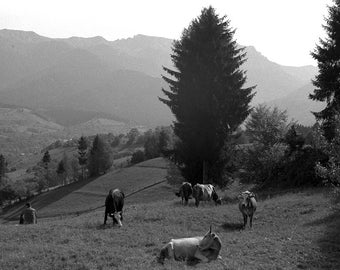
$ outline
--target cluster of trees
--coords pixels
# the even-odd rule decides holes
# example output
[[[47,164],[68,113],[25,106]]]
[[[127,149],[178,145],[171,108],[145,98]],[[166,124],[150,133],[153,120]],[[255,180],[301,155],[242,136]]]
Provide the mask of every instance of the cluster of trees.
[[[143,134],[139,132],[137,128],[133,128],[126,134],[113,135],[112,133],[86,137],[83,136],[78,139],[74,139],[63,142],[59,140],[44,148],[42,158],[36,165],[31,168],[27,169],[27,177],[19,180],[13,181],[5,177],[8,170],[7,162],[4,156],[0,154],[0,190],[2,200],[9,200],[28,197],[40,192],[47,188],[71,183],[76,181],[88,179],[86,177],[95,177],[105,173],[109,170],[113,163],[113,159],[119,158],[132,155],[132,149],[139,147],[145,149],[133,153],[131,162],[134,163],[159,156],[166,153],[170,144],[172,135],[171,128],[157,128],[154,130],[149,130]],[[59,160],[52,158],[50,152],[54,149],[58,149],[64,152]],[[77,153],[66,151],[70,147],[76,147]]]
[[[323,182],[320,176],[315,173],[315,164],[319,163],[324,165],[328,158],[323,148],[319,143],[320,137],[320,128],[317,124],[313,127],[308,129],[288,120],[287,113],[276,108],[270,108],[264,105],[260,105],[252,111],[245,125],[245,132],[252,143],[243,147],[238,147],[237,152],[237,156],[236,167],[243,169],[240,175],[243,181],[252,182],[257,184],[259,188],[278,187],[293,187],[309,185],[319,185]],[[301,130],[305,133],[299,132]]]
[[[162,155],[164,156],[168,156],[171,150],[172,146],[173,136],[172,130],[169,126],[168,128],[162,127],[164,128],[157,128],[153,131],[154,130],[149,130],[142,135],[136,138],[138,144],[143,144],[143,150],[138,150],[134,152],[129,163],[134,164],[150,159],[158,157]]]
[[[16,181],[12,181],[7,178],[5,173],[7,172],[7,163],[4,157],[0,154],[0,169],[1,173],[0,178],[0,188],[1,202],[18,198],[19,200],[24,197],[29,197],[36,193],[38,193],[47,188],[62,185],[68,184],[75,181],[86,179],[88,175],[91,177],[95,177],[106,172],[111,167],[112,163],[111,147],[109,145],[101,136],[98,135],[93,138],[91,147],[89,147],[91,141],[83,136],[77,141],[77,147],[78,151],[77,155],[70,156],[65,152],[59,161],[52,159],[49,150],[45,151],[40,162],[32,168],[27,170],[28,175],[26,179],[21,179]]]

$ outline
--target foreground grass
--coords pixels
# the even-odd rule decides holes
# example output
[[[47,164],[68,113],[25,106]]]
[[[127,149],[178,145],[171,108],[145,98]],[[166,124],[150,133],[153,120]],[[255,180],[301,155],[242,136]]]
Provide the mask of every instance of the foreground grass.
[[[332,205],[323,193],[315,191],[284,195],[260,202],[255,217],[253,229],[240,230],[242,218],[235,203],[216,207],[208,203],[197,208],[191,203],[186,207],[179,204],[178,199],[170,201],[161,201],[147,204],[127,205],[124,218],[124,226],[120,228],[112,227],[112,225],[102,226],[104,212],[100,211],[60,220],[41,220],[39,224],[26,226],[0,225],[0,269],[183,269],[188,268],[199,269],[340,269],[340,210]],[[223,244],[221,252],[225,265],[217,261],[188,267],[182,262],[166,261],[163,267],[154,261],[161,247],[172,238],[202,235],[207,231],[210,224],[221,238]]]

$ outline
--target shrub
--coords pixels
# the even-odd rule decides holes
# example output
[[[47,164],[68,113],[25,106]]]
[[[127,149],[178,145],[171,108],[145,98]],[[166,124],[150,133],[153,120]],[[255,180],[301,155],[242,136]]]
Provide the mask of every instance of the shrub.
[[[268,148],[260,144],[256,144],[251,147],[244,149],[242,154],[243,158],[243,162],[245,171],[242,176],[244,182],[250,182],[255,183],[261,186],[266,185],[273,181],[278,172],[279,168],[281,167],[284,162],[284,158],[287,146],[283,144],[278,143]]]
[[[133,164],[139,163],[145,160],[145,156],[144,151],[140,150],[138,150],[134,152],[131,159],[130,163]]]

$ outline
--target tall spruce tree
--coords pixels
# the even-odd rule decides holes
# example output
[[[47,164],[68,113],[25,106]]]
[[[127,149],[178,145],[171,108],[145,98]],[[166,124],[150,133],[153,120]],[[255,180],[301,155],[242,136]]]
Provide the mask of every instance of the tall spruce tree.
[[[82,176],[82,180],[86,179],[85,178],[85,171],[87,164],[87,149],[88,147],[86,138],[83,136],[81,136],[78,142],[78,160],[80,167],[81,165]]]
[[[65,185],[65,173],[66,171],[63,158],[58,164],[56,172],[58,176],[62,179],[62,185]]]
[[[42,157],[42,162],[46,171],[46,181],[48,184],[49,180],[49,173],[48,175],[49,170],[48,166],[51,161],[51,157],[50,156],[49,151],[46,151],[44,154],[43,159]]]
[[[235,32],[230,26],[230,22],[226,16],[220,18],[212,7],[203,8],[200,16],[192,21],[188,28],[184,29],[181,39],[174,42],[171,56],[175,69],[163,68],[171,76],[162,76],[169,86],[169,91],[162,89],[168,99],[160,98],[162,102],[169,106],[176,118],[174,125],[174,131],[180,140],[175,147],[174,159],[181,169],[184,177],[191,182],[203,182],[207,180],[215,182],[221,181],[221,176],[225,162],[221,160],[224,145],[230,138],[231,133],[243,122],[250,112],[250,102],[253,96],[252,91],[255,87],[244,88],[246,80],[245,71],[241,70],[241,66],[246,60],[244,49],[239,47],[233,37]]]
[[[329,140],[333,139],[335,135],[336,122],[339,118],[340,106],[340,0],[333,0],[334,5],[329,7],[329,16],[326,20],[326,25],[323,26],[326,32],[327,36],[324,40],[320,39],[320,45],[317,45],[315,49],[311,54],[318,63],[319,72],[313,81],[315,88],[314,93],[308,96],[312,99],[318,101],[326,102],[326,107],[322,110],[318,112],[314,112],[316,119],[322,121],[322,125],[325,137]]]
[[[109,150],[110,148],[104,140],[98,135],[96,135],[93,142],[92,147],[90,151],[88,166],[90,175],[93,176],[97,176],[101,174],[101,173],[105,173],[111,166],[112,164],[110,151]]]

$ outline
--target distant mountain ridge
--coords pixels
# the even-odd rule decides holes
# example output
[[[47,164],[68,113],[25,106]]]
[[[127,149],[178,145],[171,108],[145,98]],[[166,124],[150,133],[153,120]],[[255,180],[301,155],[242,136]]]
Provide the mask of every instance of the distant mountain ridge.
[[[173,118],[169,109],[158,101],[158,96],[162,95],[161,89],[165,84],[160,77],[163,73],[162,66],[172,67],[170,56],[171,52],[172,40],[164,38],[137,35],[132,38],[109,41],[99,36],[90,38],[73,37],[65,39],[54,39],[40,36],[33,32],[10,30],[0,30],[0,58],[3,63],[0,67],[0,98],[2,102],[39,109],[49,108],[58,110],[66,108],[82,111],[92,111],[106,113],[131,122],[150,126],[170,124]],[[285,67],[270,61],[253,47],[249,45],[246,49],[248,61],[242,66],[247,72],[248,80],[246,85],[257,85],[255,98],[253,104],[265,102],[282,98],[299,89],[310,82],[317,72],[317,68],[312,66],[296,67]]]

